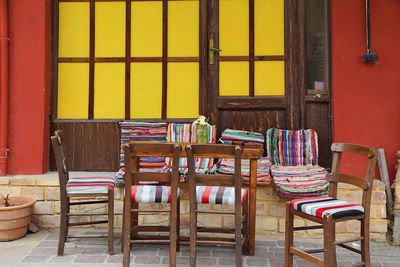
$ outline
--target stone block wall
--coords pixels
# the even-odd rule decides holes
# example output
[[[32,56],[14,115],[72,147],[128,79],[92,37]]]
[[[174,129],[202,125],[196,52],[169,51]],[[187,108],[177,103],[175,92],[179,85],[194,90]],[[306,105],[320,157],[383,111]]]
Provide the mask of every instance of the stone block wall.
[[[10,193],[10,195],[24,195],[34,197],[37,201],[34,209],[33,222],[42,227],[48,228],[59,227],[60,203],[59,186],[57,173],[52,172],[43,175],[33,176],[9,176],[0,178],[0,193],[4,195]],[[256,225],[256,235],[261,236],[272,235],[283,236],[285,228],[285,204],[288,200],[277,196],[274,188],[268,187],[258,187],[257,192]],[[370,230],[372,239],[383,241],[386,239],[387,226],[388,222],[386,214],[386,196],[383,183],[375,179],[372,197]],[[233,227],[233,216],[228,216],[203,215],[199,217],[199,225]],[[361,190],[349,185],[343,185],[339,187],[339,197],[350,202],[357,202],[361,203]],[[353,222],[349,223],[337,223],[337,236],[347,236],[352,235],[356,236],[359,232],[359,222]],[[121,189],[116,188],[115,193],[115,225],[120,230],[122,223],[123,198]],[[189,218],[189,214],[188,195],[184,193],[181,202],[181,224],[182,228],[188,228]],[[141,223],[152,224],[168,224],[168,216],[163,215],[155,216],[149,216],[145,215],[140,217]],[[72,212],[76,211],[97,212],[105,211],[105,205],[96,204],[78,207],[73,205]],[[313,230],[303,233],[297,233],[301,236],[322,237],[322,230]],[[295,221],[296,226],[312,225],[312,222],[297,218]],[[228,209],[229,207],[217,205],[212,207],[214,209]],[[79,220],[90,220],[95,219],[88,217],[80,217]],[[162,207],[160,204],[155,205]],[[105,227],[105,225],[98,227]]]

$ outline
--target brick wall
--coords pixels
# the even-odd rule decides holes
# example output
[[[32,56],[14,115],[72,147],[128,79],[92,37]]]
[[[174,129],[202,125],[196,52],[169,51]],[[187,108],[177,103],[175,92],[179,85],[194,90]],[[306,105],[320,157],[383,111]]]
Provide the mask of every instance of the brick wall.
[[[49,173],[44,175],[34,176],[13,176],[5,177],[0,179],[0,193],[3,194],[32,196],[37,200],[34,211],[33,221],[41,227],[58,227],[60,210],[58,182],[58,178],[56,173]],[[277,196],[274,188],[266,187],[261,187],[257,189],[257,200],[256,233],[258,236],[275,235],[284,235],[285,214],[285,203],[287,200]],[[386,196],[383,183],[375,179],[372,198],[370,231],[372,239],[383,241],[386,239],[387,226],[388,221],[386,215]],[[232,216],[227,216],[203,215],[199,217],[199,225],[225,226],[223,227],[233,226],[233,220]],[[342,185],[339,189],[339,197],[345,200],[353,202],[361,202],[361,191],[354,187],[347,185]],[[115,194],[115,222],[116,228],[120,229],[122,224],[122,210],[123,204],[121,190],[116,187]],[[350,223],[337,223],[337,235],[342,236],[357,235],[359,222],[354,222]],[[181,202],[181,224],[183,228],[188,228],[189,216],[189,208],[187,199],[188,195],[184,193]],[[140,221],[146,223],[165,224],[169,221],[167,216],[161,215],[159,216],[141,216]],[[105,211],[105,205],[96,204],[81,207],[73,206],[71,211],[89,211],[98,212]],[[301,219],[295,219],[295,226],[308,225],[312,222]],[[313,230],[306,234],[315,237],[321,236],[321,230]],[[216,209],[227,208],[219,205],[211,208]],[[79,220],[92,220],[88,216]],[[155,205],[162,207],[160,204]],[[301,233],[298,235],[306,235]]]

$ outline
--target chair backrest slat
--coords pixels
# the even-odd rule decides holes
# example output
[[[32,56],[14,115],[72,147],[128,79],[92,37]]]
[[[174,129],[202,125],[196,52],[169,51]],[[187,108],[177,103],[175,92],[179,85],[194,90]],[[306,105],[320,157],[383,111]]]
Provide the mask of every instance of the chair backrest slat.
[[[327,173],[327,178],[330,182],[329,191],[329,196],[335,198],[337,197],[337,191],[338,183],[344,183],[351,184],[360,188],[363,190],[362,201],[362,206],[364,207],[365,217],[367,219],[369,219],[371,197],[372,193],[373,177],[374,173],[377,163],[377,154],[375,153],[375,149],[360,145],[354,144],[336,143],[332,143],[331,149],[333,153],[332,172],[331,174]],[[345,173],[340,173],[340,168],[342,156],[343,153],[348,153],[357,154],[366,157],[368,160],[364,177],[359,177],[355,176]]]

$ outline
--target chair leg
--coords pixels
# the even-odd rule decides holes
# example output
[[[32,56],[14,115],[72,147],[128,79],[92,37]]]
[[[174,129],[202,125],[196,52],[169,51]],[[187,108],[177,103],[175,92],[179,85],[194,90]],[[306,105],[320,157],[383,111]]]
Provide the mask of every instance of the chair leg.
[[[176,251],[180,251],[180,197],[178,197],[177,204],[177,215],[176,230],[176,234],[177,238],[176,243]]]
[[[361,242],[361,254],[362,262],[364,262],[364,266],[366,267],[370,267],[371,266],[370,257],[370,249],[369,230],[369,222],[364,219],[362,220],[361,221],[361,235],[364,239]]]
[[[63,256],[64,255],[64,251],[65,243],[67,238],[68,226],[68,214],[67,216],[68,208],[68,199],[64,200],[62,198],[61,203],[62,201],[61,206],[60,227],[59,238],[58,247],[58,251],[57,255],[59,256]]]
[[[139,224],[139,212],[132,212],[131,221],[131,227],[137,227]],[[133,230],[132,229],[131,234],[132,239],[134,239],[138,237],[138,232],[137,230]],[[138,203],[134,203],[132,206],[132,209],[137,209],[139,208],[139,204]]]
[[[335,267],[337,266],[336,253],[336,248],[334,244],[335,240],[335,224],[328,219],[324,224],[324,266],[329,267]]]
[[[125,252],[124,251],[124,244],[123,240],[124,228],[124,220],[123,218],[122,228],[120,241],[121,245],[121,253]],[[123,211],[125,211],[125,201],[123,201]]]
[[[236,204],[235,207],[235,253],[235,263],[236,267],[242,267],[242,248],[243,250],[242,243],[242,221],[241,206]]]
[[[113,245],[114,239],[114,190],[109,190],[108,193],[108,250],[110,255],[113,255],[114,253],[114,243]]]
[[[130,252],[131,248],[130,244],[131,238],[131,228],[130,230],[131,224],[131,215],[132,217],[131,209],[131,205],[129,205],[129,203],[130,199],[126,200],[125,198],[125,202],[123,216],[123,230],[122,234],[123,258],[123,267],[129,267],[130,263]]]
[[[285,229],[285,267],[292,267],[293,265],[293,254],[291,254],[290,249],[293,245],[293,227],[294,217],[291,211],[290,203],[288,203],[286,207]]]
[[[196,203],[191,201],[190,206],[190,267],[195,267],[196,265],[196,257],[197,229],[197,220]]]
[[[245,255],[249,255],[249,211],[248,202],[248,198],[247,198],[244,203],[243,208],[243,215],[245,218],[244,217],[243,232],[244,243],[243,248],[243,254]]]
[[[170,223],[169,227],[170,233],[169,232],[170,240],[170,247],[169,262],[169,266],[174,267],[176,266],[176,255],[177,235],[177,227],[176,229],[177,221],[177,199],[173,199],[171,200],[170,209]]]

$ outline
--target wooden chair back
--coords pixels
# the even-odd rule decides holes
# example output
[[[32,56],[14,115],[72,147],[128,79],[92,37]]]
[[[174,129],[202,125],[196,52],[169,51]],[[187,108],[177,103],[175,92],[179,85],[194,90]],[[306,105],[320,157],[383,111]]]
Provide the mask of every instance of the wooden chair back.
[[[363,190],[362,199],[362,205],[364,209],[365,217],[367,220],[369,217],[370,207],[372,191],[373,181],[373,177],[374,173],[377,163],[377,155],[375,149],[360,145],[354,144],[337,143],[333,143],[331,147],[333,154],[332,172],[327,174],[327,179],[330,183],[329,190],[329,196],[335,198],[337,197],[337,193],[338,183],[346,183],[360,188]],[[356,176],[345,173],[340,173],[340,166],[343,153],[348,153],[357,154],[366,157],[368,161],[365,172],[365,176],[361,177]]]
[[[186,146],[186,151],[188,160],[189,188],[195,189],[196,184],[209,185],[234,186],[237,195],[235,199],[240,201],[240,190],[242,185],[241,172],[241,157],[242,151],[241,147],[232,145],[220,145],[214,144],[210,145],[206,144],[192,144]],[[235,166],[234,169],[234,175],[196,174],[195,171],[195,158],[233,158]]]
[[[51,140],[53,148],[55,155],[56,163],[59,179],[61,198],[62,198],[67,195],[66,190],[66,185],[68,181],[69,177],[69,171],[67,163],[67,158],[65,154],[65,145],[63,141],[64,139],[64,134],[62,130],[56,130],[54,136],[51,136]]]
[[[124,146],[125,162],[125,173],[124,178],[125,186],[130,188],[133,185],[138,185],[140,181],[147,182],[159,182],[170,185],[173,191],[177,188],[179,179],[179,173],[178,168],[180,155],[182,148],[179,144],[147,142],[132,142]],[[172,165],[172,172],[168,173],[143,172],[139,172],[139,163],[141,157],[171,157],[173,162]]]

